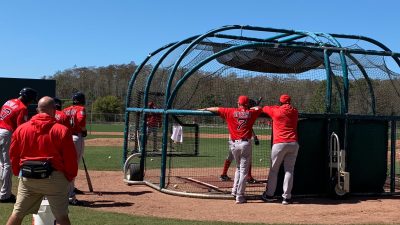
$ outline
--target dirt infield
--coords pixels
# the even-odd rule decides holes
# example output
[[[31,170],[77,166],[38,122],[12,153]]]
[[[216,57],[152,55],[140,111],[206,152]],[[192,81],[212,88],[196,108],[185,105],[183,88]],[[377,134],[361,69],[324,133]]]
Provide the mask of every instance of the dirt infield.
[[[247,204],[237,205],[231,200],[199,199],[173,196],[165,194],[144,185],[137,185],[129,186],[123,183],[123,176],[121,171],[90,171],[95,193],[86,193],[82,195],[78,195],[78,199],[83,200],[86,207],[102,211],[107,211],[138,215],[153,216],[157,217],[207,221],[247,222],[258,223],[286,223],[309,224],[390,224],[399,223],[400,219],[399,207],[400,203],[400,196],[390,197],[352,197],[346,200],[314,199],[295,199],[295,205],[283,206],[280,202],[270,203],[264,203],[259,200],[251,200]],[[84,171],[79,171],[76,181],[77,188],[88,191]]]

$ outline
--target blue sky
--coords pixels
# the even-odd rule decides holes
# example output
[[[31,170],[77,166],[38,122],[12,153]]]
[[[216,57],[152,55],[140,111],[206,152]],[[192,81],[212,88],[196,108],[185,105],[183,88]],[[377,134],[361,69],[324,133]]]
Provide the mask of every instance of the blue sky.
[[[380,41],[396,52],[400,52],[400,40],[399,17],[400,1],[394,0],[383,1],[361,0],[309,1],[281,0],[277,1],[253,0],[240,1],[236,0],[169,1],[133,0],[68,0],[63,1],[47,0],[0,1],[0,77],[40,78],[76,66],[106,66],[112,64],[126,64],[132,61],[138,64],[152,51],[168,43],[181,40],[187,37],[204,33],[219,26],[236,24],[333,33],[354,34],[368,36]]]

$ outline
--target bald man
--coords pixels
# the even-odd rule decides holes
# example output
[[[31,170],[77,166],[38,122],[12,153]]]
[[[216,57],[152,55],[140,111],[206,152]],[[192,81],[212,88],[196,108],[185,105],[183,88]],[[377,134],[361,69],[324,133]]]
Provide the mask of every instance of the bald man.
[[[49,202],[52,212],[56,219],[58,225],[70,225],[68,213],[68,193],[69,183],[76,177],[78,168],[77,161],[77,154],[71,136],[72,135],[66,126],[56,123],[55,114],[55,104],[53,98],[45,96],[39,100],[37,110],[38,114],[32,117],[32,119],[18,127],[13,134],[10,149],[10,158],[14,175],[19,176],[19,180],[18,193],[14,209],[6,225],[21,224],[24,217],[29,214],[37,214],[43,197],[46,196]],[[30,173],[25,172],[36,167],[40,167],[44,168],[45,172],[35,173],[32,169]]]

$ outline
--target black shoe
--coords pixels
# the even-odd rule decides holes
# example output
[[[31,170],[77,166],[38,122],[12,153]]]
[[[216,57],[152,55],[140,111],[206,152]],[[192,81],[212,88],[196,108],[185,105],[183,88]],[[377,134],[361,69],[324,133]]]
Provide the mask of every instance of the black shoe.
[[[287,205],[292,203],[291,199],[289,199],[283,198],[282,203],[282,205]]]
[[[252,177],[248,178],[247,179],[247,183],[252,184],[258,183],[257,182],[257,180]]]
[[[265,191],[262,195],[261,197],[264,202],[271,202],[275,200],[273,197],[274,196],[270,196],[266,194],[268,193]]]
[[[76,194],[84,194],[84,192],[76,188],[74,190],[75,195]]]
[[[230,181],[231,179],[229,176],[225,175],[221,175],[220,178],[221,181]]]
[[[69,205],[78,206],[83,206],[84,205],[82,201],[80,201],[75,198],[76,199],[70,200],[69,201]]]
[[[11,194],[11,196],[9,198],[0,200],[1,203],[15,203],[16,201],[16,196],[13,194]]]

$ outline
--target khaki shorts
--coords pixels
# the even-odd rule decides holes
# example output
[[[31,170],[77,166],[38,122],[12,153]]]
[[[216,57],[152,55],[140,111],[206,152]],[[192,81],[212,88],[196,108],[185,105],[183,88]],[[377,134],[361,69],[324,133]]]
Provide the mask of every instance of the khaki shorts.
[[[45,179],[32,179],[21,177],[19,178],[19,182],[17,198],[14,207],[13,213],[15,213],[17,217],[22,218],[29,214],[36,214],[38,211],[42,200],[44,196],[46,196],[50,205],[52,212],[56,218],[63,216],[68,215],[68,207],[69,203],[68,198],[68,187],[69,183],[65,177],[64,174],[58,171],[53,171],[50,177]]]

